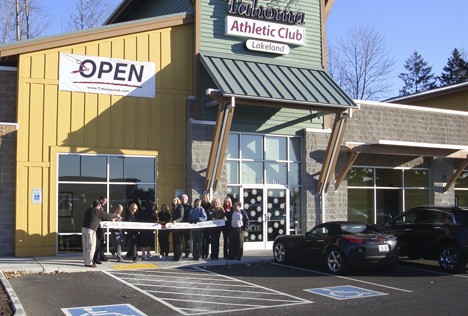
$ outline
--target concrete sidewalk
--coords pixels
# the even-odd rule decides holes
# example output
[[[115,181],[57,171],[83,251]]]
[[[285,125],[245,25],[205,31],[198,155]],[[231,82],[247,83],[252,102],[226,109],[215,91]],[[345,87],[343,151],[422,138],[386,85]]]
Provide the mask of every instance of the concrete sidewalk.
[[[183,259],[177,262],[169,260],[164,260],[154,257],[149,260],[144,260],[134,263],[129,260],[121,264],[115,259],[109,256],[110,260],[101,264],[94,268],[84,267],[83,255],[60,255],[52,257],[25,257],[21,258],[7,257],[0,257],[0,281],[3,285],[11,300],[11,304],[14,311],[14,315],[18,315],[22,316],[26,315],[20,301],[4,274],[40,274],[63,273],[114,270],[156,269],[165,269],[186,268],[198,266],[215,266],[226,265],[249,264],[267,262],[273,262],[272,250],[246,250],[241,260],[228,260],[221,258],[219,260],[203,259],[196,261],[191,258]]]
[[[241,261],[233,260],[228,260],[221,258],[219,260],[201,259],[195,262],[191,257],[177,262],[159,259],[155,257],[149,260],[142,260],[136,263],[128,260],[123,263],[119,263],[114,259],[109,256],[110,260],[99,265],[95,268],[84,267],[83,255],[59,255],[51,257],[29,257],[15,258],[11,257],[5,258],[0,257],[0,271],[5,272],[11,272],[15,271],[28,274],[35,273],[43,273],[82,272],[115,269],[155,268],[175,268],[185,266],[203,266],[226,265],[242,264],[260,262],[269,262],[273,260],[272,250],[245,250]]]

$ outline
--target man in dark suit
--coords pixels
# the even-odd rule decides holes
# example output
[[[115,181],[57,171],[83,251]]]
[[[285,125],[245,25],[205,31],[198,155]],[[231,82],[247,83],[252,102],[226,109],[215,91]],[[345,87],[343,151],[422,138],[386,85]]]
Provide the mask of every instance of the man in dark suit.
[[[106,241],[105,230],[100,227],[99,226],[96,232],[96,249],[95,254],[93,258],[93,262],[96,264],[101,264],[102,261],[108,261],[108,259],[105,254],[106,245]],[[99,201],[100,203],[99,207],[102,211],[106,211],[107,198],[103,196],[100,196]]]
[[[96,236],[96,232],[100,224],[100,220],[112,220],[120,217],[120,215],[110,214],[102,210],[100,207],[101,204],[99,200],[95,200],[92,207],[87,209],[85,213],[83,222],[82,227],[82,243],[83,247],[84,259],[85,266],[90,267],[96,267],[96,263],[93,263],[93,257],[96,251],[96,247],[97,241]]]

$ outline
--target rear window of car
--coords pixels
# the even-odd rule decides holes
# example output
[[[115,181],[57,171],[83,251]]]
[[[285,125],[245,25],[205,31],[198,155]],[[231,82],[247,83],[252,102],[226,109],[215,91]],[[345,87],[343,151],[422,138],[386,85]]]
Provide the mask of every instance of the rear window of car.
[[[455,218],[457,223],[468,224],[468,209],[464,208],[462,209],[454,212]]]
[[[367,228],[368,227],[364,224],[341,224],[341,229],[343,232],[352,233],[360,233],[364,232]]]

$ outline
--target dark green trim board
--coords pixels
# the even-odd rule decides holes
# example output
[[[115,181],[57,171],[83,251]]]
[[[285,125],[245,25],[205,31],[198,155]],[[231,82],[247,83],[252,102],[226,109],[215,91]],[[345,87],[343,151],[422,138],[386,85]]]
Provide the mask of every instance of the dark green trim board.
[[[193,13],[193,6],[191,0],[160,0],[156,1],[138,0],[128,0],[122,2],[111,15],[104,24],[106,25],[135,20],[160,16],[186,12],[187,13]]]

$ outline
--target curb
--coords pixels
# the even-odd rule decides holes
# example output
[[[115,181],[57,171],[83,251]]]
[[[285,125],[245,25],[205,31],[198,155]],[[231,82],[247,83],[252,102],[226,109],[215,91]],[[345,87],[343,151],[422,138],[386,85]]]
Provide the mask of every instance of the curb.
[[[13,312],[13,315],[26,316],[26,314],[21,303],[18,298],[12,287],[2,271],[0,271],[0,280],[7,294],[10,299],[10,306]]]

